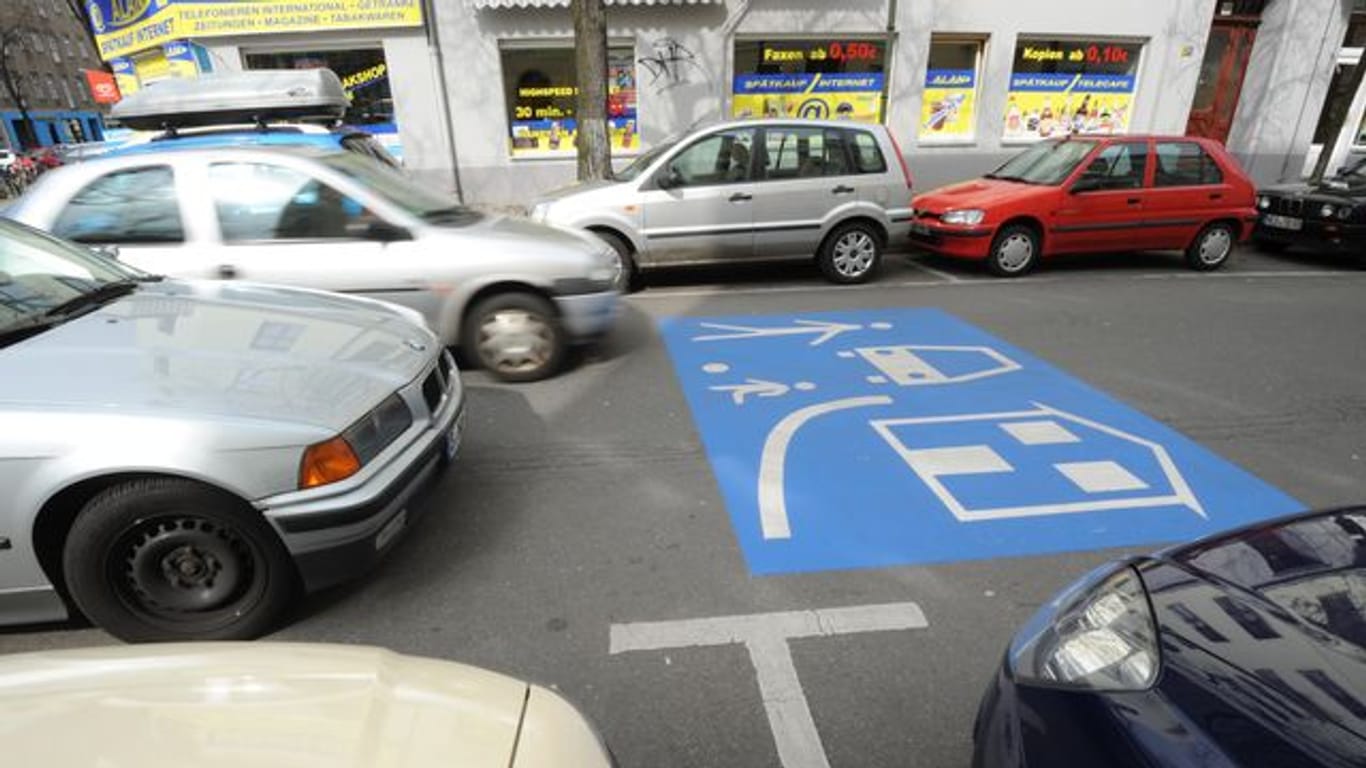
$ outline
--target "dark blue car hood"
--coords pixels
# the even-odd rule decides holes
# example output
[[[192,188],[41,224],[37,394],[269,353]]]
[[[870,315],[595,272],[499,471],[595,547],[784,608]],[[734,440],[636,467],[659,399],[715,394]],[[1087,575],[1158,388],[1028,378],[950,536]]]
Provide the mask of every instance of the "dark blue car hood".
[[[1185,727],[1200,733],[1242,766],[1366,766],[1366,509],[1336,511],[1266,524],[1166,552],[1138,566],[1152,603],[1162,642],[1162,672],[1155,691],[1185,719]]]

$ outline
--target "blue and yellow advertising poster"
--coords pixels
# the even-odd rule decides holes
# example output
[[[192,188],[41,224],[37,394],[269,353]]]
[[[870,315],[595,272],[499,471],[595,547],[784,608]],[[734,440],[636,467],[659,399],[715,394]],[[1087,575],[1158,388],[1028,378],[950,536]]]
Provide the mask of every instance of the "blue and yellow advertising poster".
[[[140,85],[136,72],[134,62],[128,58],[117,58],[109,60],[109,63],[119,91],[123,97],[139,91]]]
[[[1017,74],[1012,75],[1005,117],[1005,139],[1030,139],[1081,133],[1123,133],[1127,131],[1132,112],[1135,78],[1131,75],[1037,74]]]
[[[1096,41],[1050,41],[1022,40],[1018,42],[1004,119],[1004,139],[1029,140],[1080,133],[1114,134],[1127,132],[1132,114],[1136,85],[1136,73],[1142,46],[1136,43]]]
[[[563,83],[520,87],[516,90],[511,125],[511,153],[518,156],[575,151],[577,126],[575,111],[578,89],[573,83]],[[637,101],[634,61],[629,52],[611,51],[608,63],[608,135],[612,153],[630,153],[639,150]]]
[[[174,77],[193,78],[199,76],[199,68],[195,53],[190,43],[183,41],[174,41],[163,46],[165,55],[169,68],[170,75]]]
[[[880,123],[884,77],[882,73],[864,72],[860,73],[761,74],[737,74],[733,80],[732,113],[734,117],[779,117],[817,119],[847,119],[859,122]]]
[[[927,71],[922,106],[922,114],[918,135],[921,140],[959,140],[971,138],[974,132],[976,102],[976,73],[970,69],[932,69]]]
[[[87,0],[86,4],[101,57],[106,60],[180,39],[234,35],[418,26],[422,24],[421,0]]]

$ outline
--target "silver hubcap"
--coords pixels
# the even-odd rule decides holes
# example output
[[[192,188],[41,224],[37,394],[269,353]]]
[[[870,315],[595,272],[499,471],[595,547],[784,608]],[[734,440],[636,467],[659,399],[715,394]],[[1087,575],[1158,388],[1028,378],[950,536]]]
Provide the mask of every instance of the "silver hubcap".
[[[539,369],[548,363],[554,351],[554,331],[546,319],[536,313],[521,309],[502,309],[485,316],[480,326],[478,346],[480,358],[486,366],[504,372],[521,373]]]
[[[997,262],[1003,270],[1009,272],[1018,272],[1025,268],[1033,258],[1034,248],[1032,240],[1025,234],[1017,233],[1009,236],[999,244],[997,251]]]
[[[1232,248],[1232,238],[1227,230],[1219,228],[1209,231],[1202,240],[1199,247],[1199,257],[1204,264],[1211,265],[1218,264],[1226,258]]]
[[[876,245],[872,237],[864,232],[856,231],[847,233],[836,241],[833,254],[833,266],[841,276],[851,278],[858,277],[865,273],[872,267],[876,254]]]

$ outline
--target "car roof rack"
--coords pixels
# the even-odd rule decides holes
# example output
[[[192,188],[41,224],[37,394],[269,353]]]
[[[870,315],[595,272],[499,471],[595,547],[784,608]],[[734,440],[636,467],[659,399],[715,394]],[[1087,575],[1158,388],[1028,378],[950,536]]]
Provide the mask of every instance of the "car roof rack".
[[[127,127],[137,130],[162,130],[171,133],[180,128],[250,123],[264,128],[269,122],[286,120],[334,122],[340,120],[350,103],[338,77],[329,69],[301,70],[256,70],[203,76],[198,78],[174,78],[151,83],[112,106],[111,115]]]

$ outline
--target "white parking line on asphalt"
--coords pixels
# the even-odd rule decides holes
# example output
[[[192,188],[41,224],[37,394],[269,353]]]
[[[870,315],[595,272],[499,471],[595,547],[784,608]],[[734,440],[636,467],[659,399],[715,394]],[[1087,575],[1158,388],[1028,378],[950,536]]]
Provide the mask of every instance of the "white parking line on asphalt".
[[[951,283],[963,282],[963,278],[948,272],[936,269],[928,266],[921,262],[910,259],[906,259],[902,262],[910,267],[914,268]]]
[[[627,652],[744,644],[749,652],[780,761],[784,768],[831,768],[793,662],[788,643],[790,639],[926,628],[929,624],[916,602],[886,604],[671,621],[615,624],[610,627],[609,655]]]

